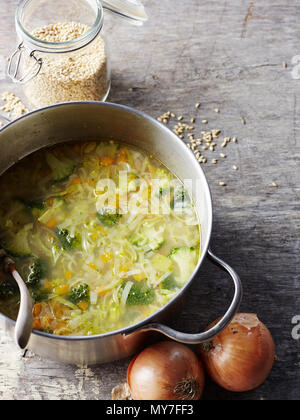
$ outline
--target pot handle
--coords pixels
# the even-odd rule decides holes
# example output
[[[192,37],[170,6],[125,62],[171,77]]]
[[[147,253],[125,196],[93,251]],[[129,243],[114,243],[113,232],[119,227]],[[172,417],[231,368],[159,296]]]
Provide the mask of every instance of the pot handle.
[[[153,331],[159,332],[171,339],[184,344],[198,344],[210,341],[224,330],[231,321],[238,310],[242,299],[242,284],[240,279],[236,272],[225,262],[213,254],[212,250],[208,248],[208,256],[214,264],[220,267],[230,275],[234,283],[235,289],[235,293],[231,305],[223,317],[210,329],[204,332],[196,334],[189,334],[180,332],[161,324],[155,323],[146,325],[129,334],[133,334],[142,332]]]

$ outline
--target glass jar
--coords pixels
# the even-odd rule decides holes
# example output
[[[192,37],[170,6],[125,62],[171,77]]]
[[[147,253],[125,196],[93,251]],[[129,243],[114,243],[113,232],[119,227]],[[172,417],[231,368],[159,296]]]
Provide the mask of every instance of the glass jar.
[[[57,103],[73,101],[104,101],[108,96],[111,84],[110,63],[106,42],[102,34],[103,20],[103,8],[100,0],[23,0],[17,8],[16,17],[16,28],[20,44],[11,58],[8,70],[10,77],[16,82],[23,84],[26,96],[33,107],[42,107]]]

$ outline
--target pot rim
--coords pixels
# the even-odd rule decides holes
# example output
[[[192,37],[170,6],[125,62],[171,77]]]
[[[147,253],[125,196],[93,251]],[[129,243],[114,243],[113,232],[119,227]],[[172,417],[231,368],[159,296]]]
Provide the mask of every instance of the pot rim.
[[[31,334],[53,340],[70,341],[81,341],[92,340],[100,338],[109,338],[121,334],[128,335],[143,326],[150,323],[165,310],[171,306],[177,299],[179,299],[192,284],[207,254],[211,238],[213,221],[213,207],[211,190],[204,171],[198,163],[192,151],[186,147],[184,143],[167,127],[159,122],[154,118],[144,112],[131,107],[110,102],[86,101],[76,101],[72,102],[61,103],[52,105],[32,111],[9,123],[0,129],[0,134],[9,127],[24,119],[36,114],[47,111],[49,109],[76,105],[81,106],[94,106],[107,107],[124,110],[134,115],[145,119],[173,138],[174,148],[177,146],[185,152],[183,153],[189,153],[190,157],[198,164],[199,171],[205,181],[204,187],[209,200],[210,206],[208,217],[209,219],[207,229],[208,229],[207,240],[203,247],[196,267],[190,278],[176,296],[173,297],[168,303],[145,319],[137,323],[121,329],[102,334],[87,336],[61,336],[33,330]],[[15,325],[15,321],[6,316],[0,312],[0,317],[13,326]]]

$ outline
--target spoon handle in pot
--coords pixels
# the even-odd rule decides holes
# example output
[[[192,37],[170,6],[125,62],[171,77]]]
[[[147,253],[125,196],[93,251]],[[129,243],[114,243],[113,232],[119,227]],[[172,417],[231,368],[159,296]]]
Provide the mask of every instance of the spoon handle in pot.
[[[211,340],[222,332],[232,320],[239,308],[242,298],[242,286],[240,278],[234,270],[225,262],[213,254],[213,253],[209,248],[208,253],[209,259],[215,264],[220,267],[230,275],[234,283],[235,291],[233,299],[229,308],[223,317],[210,329],[201,333],[195,334],[189,334],[177,331],[165,325],[156,323],[146,325],[128,334],[130,335],[142,332],[153,331],[159,332],[171,339],[184,344],[200,344]]]
[[[8,260],[7,265],[8,270],[11,274],[15,280],[18,285],[20,293],[20,306],[18,315],[15,326],[15,340],[17,344],[21,349],[25,349],[29,341],[31,335],[33,318],[32,313],[32,307],[31,298],[27,288],[23,280],[15,268],[11,261]]]

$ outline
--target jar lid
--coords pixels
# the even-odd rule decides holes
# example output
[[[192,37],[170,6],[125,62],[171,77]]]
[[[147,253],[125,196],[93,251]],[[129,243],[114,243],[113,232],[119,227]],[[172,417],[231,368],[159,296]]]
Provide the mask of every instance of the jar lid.
[[[148,16],[142,3],[140,0],[102,0],[102,4],[104,8],[125,18],[129,20],[133,23],[143,24],[144,22],[148,20]]]

